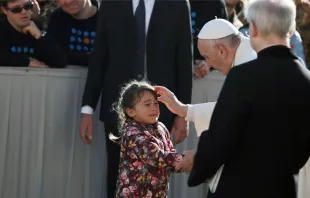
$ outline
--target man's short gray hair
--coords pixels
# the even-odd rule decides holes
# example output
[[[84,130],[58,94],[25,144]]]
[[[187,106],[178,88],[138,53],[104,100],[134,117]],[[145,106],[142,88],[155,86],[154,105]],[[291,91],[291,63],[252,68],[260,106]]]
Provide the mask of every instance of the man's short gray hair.
[[[214,39],[210,40],[211,43],[214,47],[217,44],[221,44],[227,46],[231,48],[233,48],[237,47],[237,44],[238,46],[241,40],[241,36],[239,32],[238,34],[232,34],[222,38],[218,39]]]
[[[294,32],[296,24],[295,20],[296,16],[296,6],[292,0],[253,0],[250,4],[247,10],[246,16],[248,23],[252,22],[264,36],[272,34],[276,35],[283,38],[289,35],[289,33]]]

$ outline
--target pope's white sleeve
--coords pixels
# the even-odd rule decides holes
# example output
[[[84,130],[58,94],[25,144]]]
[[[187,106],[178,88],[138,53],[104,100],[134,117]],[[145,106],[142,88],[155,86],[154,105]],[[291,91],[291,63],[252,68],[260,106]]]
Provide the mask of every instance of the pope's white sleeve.
[[[194,122],[195,128],[198,136],[200,136],[202,132],[210,128],[209,127],[209,126],[211,118],[216,102],[211,102],[207,103],[196,104],[192,105],[188,105],[188,108],[186,117],[186,121],[190,121]]]

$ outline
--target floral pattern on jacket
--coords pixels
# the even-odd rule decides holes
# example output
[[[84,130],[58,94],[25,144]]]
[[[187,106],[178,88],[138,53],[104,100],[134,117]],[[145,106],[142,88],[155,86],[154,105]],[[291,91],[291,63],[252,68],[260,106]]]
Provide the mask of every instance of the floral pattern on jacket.
[[[145,198],[158,197],[163,198],[167,197],[168,189],[168,183],[170,172],[174,170],[175,165],[182,159],[182,155],[177,153],[176,152],[170,139],[170,134],[164,125],[159,122],[155,124],[144,126],[134,121],[128,120],[123,126],[121,133],[122,133],[121,148],[119,170],[116,193],[116,198]]]

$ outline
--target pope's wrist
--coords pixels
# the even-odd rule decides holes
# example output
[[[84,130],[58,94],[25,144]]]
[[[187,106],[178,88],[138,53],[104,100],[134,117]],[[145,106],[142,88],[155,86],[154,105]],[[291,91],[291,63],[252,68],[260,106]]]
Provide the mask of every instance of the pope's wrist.
[[[181,117],[186,117],[188,108],[188,105],[182,104],[181,103],[179,115]]]

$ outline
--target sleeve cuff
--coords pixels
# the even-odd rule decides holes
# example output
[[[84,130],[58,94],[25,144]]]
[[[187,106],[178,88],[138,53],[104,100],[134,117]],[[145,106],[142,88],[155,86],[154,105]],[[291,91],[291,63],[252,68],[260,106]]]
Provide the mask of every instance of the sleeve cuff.
[[[81,113],[84,114],[91,114],[89,115],[93,114],[93,108],[89,106],[83,106],[81,110]]]
[[[186,121],[191,122],[189,121],[194,121],[194,105],[189,104],[187,105],[188,109],[187,107],[187,113],[185,119]]]

